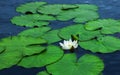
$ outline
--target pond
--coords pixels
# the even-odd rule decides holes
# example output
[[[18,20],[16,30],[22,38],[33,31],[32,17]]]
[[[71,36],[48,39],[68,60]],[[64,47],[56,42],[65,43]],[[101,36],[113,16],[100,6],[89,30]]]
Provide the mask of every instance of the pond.
[[[59,52],[60,49],[57,47],[56,46],[60,46],[58,41],[60,41],[62,43],[63,40],[60,39],[58,36],[50,34],[57,34],[58,33],[58,30],[57,29],[61,29],[61,32],[59,32],[59,36],[64,39],[67,39],[71,37],[73,41],[73,39],[78,39],[78,36],[77,35],[72,35],[72,34],[79,34],[82,35],[84,32],[86,35],[85,36],[79,36],[79,37],[83,37],[79,39],[81,42],[79,42],[80,47],[77,48],[77,49],[75,49],[75,52],[77,56],[77,58],[80,58],[80,57],[86,58],[88,60],[88,58],[86,56],[89,56],[89,58],[94,58],[92,61],[89,61],[89,62],[92,62],[93,61],[94,64],[96,66],[99,62],[98,63],[94,63],[94,62],[99,61],[100,59],[104,61],[102,63],[104,63],[104,70],[102,71],[102,75],[120,75],[120,51],[119,50],[111,51],[109,53],[108,51],[96,51],[93,49],[92,44],[90,42],[87,42],[87,44],[91,44],[89,46],[86,46],[86,41],[85,44],[84,43],[80,43],[87,40],[86,39],[88,40],[89,37],[91,39],[91,35],[94,35],[93,33],[97,34],[97,35],[95,35],[95,38],[96,36],[99,37],[100,36],[100,38],[98,39],[97,40],[101,41],[102,38],[102,41],[104,40],[105,42],[107,40],[109,41],[109,43],[112,43],[109,45],[109,49],[111,45],[111,50],[114,50],[113,48],[115,45],[117,48],[114,49],[119,49],[119,42],[120,40],[118,38],[120,38],[120,34],[119,33],[120,32],[118,27],[111,26],[111,29],[109,28],[107,29],[107,27],[106,26],[103,26],[104,29],[106,27],[107,31],[105,30],[102,31],[102,29],[101,29],[101,33],[106,35],[105,36],[108,36],[108,37],[105,37],[105,38],[101,36],[102,35],[97,32],[91,32],[90,30],[89,33],[92,33],[89,36],[88,31],[86,32],[84,29],[82,30],[83,27],[83,25],[81,25],[81,24],[85,24],[85,23],[81,23],[80,26],[78,27],[78,25],[70,26],[76,24],[76,22],[84,22],[84,21],[95,20],[98,18],[97,14],[94,12],[94,10],[96,11],[97,10],[98,13],[99,15],[100,16],[99,19],[105,19],[105,20],[99,20],[97,22],[105,22],[105,24],[113,24],[114,23],[114,25],[118,25],[119,26],[119,18],[120,18],[120,1],[119,0],[0,0],[0,8],[1,8],[1,11],[0,11],[0,34],[1,34],[0,39],[7,38],[7,37],[10,37],[9,39],[6,39],[5,44],[11,44],[10,46],[15,45],[15,46],[18,46],[20,49],[28,49],[28,45],[30,48],[29,50],[31,49],[35,49],[36,50],[35,52],[27,52],[25,54],[22,55],[23,57],[28,57],[31,56],[34,53],[34,55],[37,55],[37,52],[36,48],[38,49],[38,41],[40,41],[41,40],[40,44],[41,46],[40,46],[41,53],[44,52],[43,50],[44,48],[43,46],[46,46],[46,42],[42,39],[35,39],[29,37],[27,37],[28,38],[20,37],[20,38],[14,37],[12,38],[12,36],[17,36],[18,35],[18,33],[21,33],[19,35],[24,35],[27,36],[29,35],[32,36],[31,34],[34,33],[34,36],[33,37],[37,37],[44,34],[38,32],[40,35],[36,34],[37,28],[42,26],[34,26],[31,24],[31,21],[27,21],[30,22],[30,24],[29,25],[24,24],[26,21],[23,20],[27,17],[28,18],[29,17],[30,20],[31,16],[22,16],[22,18],[20,17],[20,18],[23,21],[23,23],[18,23],[19,17],[17,17],[17,20],[11,20],[14,16],[18,16],[21,15],[21,13],[16,12],[16,8],[22,4],[31,2],[37,2],[37,1],[43,2],[47,2],[49,4],[53,5],[53,4],[71,4],[74,5],[74,4],[90,4],[90,5],[96,5],[98,7],[98,10],[97,9],[93,9],[93,11],[90,12],[91,13],[85,14],[88,15],[89,14],[90,15],[91,14],[90,18],[87,17],[88,20],[85,19],[83,20],[76,19],[78,17],[73,14],[70,16],[73,16],[72,19],[66,21],[63,21],[66,20],[64,18],[69,13],[66,14],[66,13],[63,14],[58,17],[58,20],[54,20],[54,17],[52,17],[52,16],[56,16],[56,14],[57,12],[55,11],[55,13],[53,12],[52,16],[50,14],[48,14],[49,16],[43,16],[42,20],[44,19],[44,17],[47,17],[45,18],[45,21],[41,21],[41,22],[43,25],[45,24],[46,25],[48,24],[48,22],[46,22],[46,20],[49,20],[51,22],[49,23],[49,27],[44,27],[41,30],[43,29],[43,32],[48,32],[48,33],[41,38],[50,39],[47,41],[48,43],[47,45],[51,44],[51,43],[55,43],[53,45],[56,45],[56,46],[52,46],[51,45],[47,47],[47,50],[49,50],[52,49],[53,51],[55,51],[55,53],[54,53],[55,54],[55,53],[59,53],[56,55],[58,57],[54,58],[54,60],[59,58],[60,59],[61,58],[61,53],[63,53],[61,51]],[[22,63],[19,63],[19,62],[21,62],[21,59],[20,60],[17,60],[19,64],[19,66],[14,65],[13,66],[6,69],[7,68],[0,70],[0,75],[36,75],[37,73],[46,70],[46,67],[43,66],[44,63],[44,60],[42,65],[42,67],[35,67],[34,69],[33,65],[35,66],[38,66],[36,63],[32,63],[33,64],[32,67],[30,67],[30,62],[24,62],[30,59],[29,58]],[[66,55],[66,58],[64,58],[64,60],[67,59],[68,57],[73,57],[74,58],[74,55],[71,54],[70,56],[69,53],[73,53],[73,52],[67,50],[65,51],[65,54],[68,54],[68,55]],[[63,9],[64,11],[68,11],[70,7],[70,9],[78,8],[76,6],[64,6],[65,8]],[[97,24],[96,21],[94,23],[93,22],[91,23],[91,22],[86,25],[86,30],[88,25],[88,30],[89,30],[90,27],[92,29],[93,28],[94,29],[95,25],[93,27],[91,26],[92,23],[94,24]],[[50,12],[45,12],[49,10],[44,10],[45,8],[42,9],[41,7],[40,10],[36,12],[44,13],[46,14]],[[16,41],[15,42],[14,44],[11,43],[11,41],[9,42],[10,39],[14,40],[18,40],[21,39],[20,41],[22,42],[18,42],[16,43]],[[33,26],[36,30],[31,30],[31,31],[24,32],[23,34],[22,31],[29,29],[29,28],[32,29]],[[78,73],[73,73],[78,71],[74,70],[72,75],[77,74],[79,75],[82,75]],[[41,20],[41,18],[39,18],[39,15],[36,14],[34,16],[36,18],[37,15],[37,18],[39,18],[38,20]],[[83,33],[78,33],[77,30],[81,29],[82,31],[81,32],[83,31]],[[85,12],[88,12],[88,10],[82,10],[84,14]],[[51,66],[48,67],[48,72],[49,70],[51,71]],[[102,45],[100,43],[99,46],[97,46],[97,48],[99,50],[99,48],[98,47]],[[37,45],[37,47],[32,47],[32,45]],[[9,46],[7,46],[9,50],[10,49],[13,50],[13,48],[9,48]],[[22,45],[23,46],[25,45],[25,47],[19,47],[19,44],[20,46]],[[47,61],[52,63],[53,62],[51,57],[51,61]],[[72,33],[70,37],[66,36]],[[50,56],[52,55],[46,55],[47,56],[45,59]],[[54,30],[50,32],[48,32],[49,31],[51,30],[51,28]],[[27,14],[31,14],[31,12],[27,12]],[[17,26],[16,22],[18,23],[19,26]],[[109,34],[109,33],[115,33],[115,34]],[[2,54],[2,52],[4,52],[4,50],[0,52]],[[89,56],[89,53],[90,55],[94,55],[94,56]],[[2,59],[0,59],[0,62],[2,62]],[[10,61],[5,60],[9,63]],[[109,37],[109,36],[114,36],[114,37]],[[31,39],[36,41],[31,41]],[[115,42],[116,40],[118,41],[117,43]],[[14,50],[18,49],[18,48],[15,48]],[[58,52],[56,52],[55,50],[58,50]],[[84,56],[85,54],[88,54],[88,55]],[[93,57],[96,56],[100,58]],[[91,66],[92,68],[95,68],[95,67]],[[69,71],[66,74],[69,74]],[[89,7],[85,9],[89,9]],[[100,28],[95,30],[99,30]],[[75,60],[75,59],[71,59],[71,60]],[[3,62],[3,64],[7,62]],[[84,75],[88,75],[83,73]],[[43,75],[47,75],[47,74],[43,74]],[[117,37],[117,39],[115,38],[114,37]],[[75,13],[75,14],[78,14],[78,13]],[[67,19],[68,19],[68,16],[67,16]],[[67,33],[67,32],[70,32],[70,33]],[[51,39],[54,39],[54,40],[51,40]],[[1,43],[0,43],[0,46],[1,46]],[[3,47],[0,47],[0,49]],[[15,54],[18,54],[15,52]],[[55,55],[52,56],[55,57]],[[44,56],[43,56],[43,59],[44,59]],[[46,63],[48,65],[49,63]],[[99,66],[102,66],[99,64]],[[76,64],[76,65],[79,65],[79,64]],[[56,65],[53,65],[53,66],[56,66]],[[85,67],[88,65],[85,65]],[[23,67],[26,67],[26,68],[23,68]],[[93,71],[93,70],[90,70],[90,71]],[[83,65],[86,64],[84,63]],[[43,10],[42,12],[41,10]],[[81,17],[85,15],[83,15]],[[94,17],[92,15],[94,15]],[[59,21],[60,19],[61,21]],[[73,20],[75,21],[73,22]],[[11,23],[11,21],[13,22]],[[108,30],[110,30],[110,32]],[[86,37],[86,35],[88,36]],[[53,36],[55,37],[53,38]],[[27,41],[25,41],[27,39]],[[112,39],[113,41],[111,41]],[[97,43],[96,41],[95,43]],[[116,44],[118,44],[117,46]],[[95,44],[94,46],[96,46]],[[82,59],[80,61],[82,61]],[[96,59],[96,61],[94,59]],[[36,62],[35,60],[34,62]],[[0,65],[2,64],[0,63]],[[65,64],[63,64],[65,66]],[[21,68],[20,66],[22,66]],[[52,70],[54,70],[53,68]],[[42,75],[41,73],[40,75]],[[95,73],[94,75],[96,75]],[[57,7],[57,6],[54,6]],[[41,17],[42,15],[40,16]],[[34,57],[37,58],[37,57]],[[57,63],[60,64],[60,63]],[[94,8],[94,6],[93,7]],[[53,10],[54,11],[54,9]],[[32,18],[33,19],[33,17]],[[61,61],[62,62],[62,60]],[[40,66],[41,64],[39,66]],[[63,71],[61,70],[63,72]]]

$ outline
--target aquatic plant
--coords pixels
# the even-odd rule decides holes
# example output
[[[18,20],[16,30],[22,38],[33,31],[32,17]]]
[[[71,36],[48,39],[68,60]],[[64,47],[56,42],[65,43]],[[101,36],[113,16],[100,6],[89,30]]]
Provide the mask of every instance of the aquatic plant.
[[[88,4],[48,4],[45,2],[33,2],[29,3],[23,4],[16,8],[16,11],[22,14],[23,15],[13,17],[10,22],[18,26],[28,27],[28,29],[21,32],[16,36],[11,36],[0,40],[0,70],[11,67],[14,65],[21,66],[25,68],[46,67],[46,70],[38,73],[37,75],[101,75],[103,70],[104,70],[104,64],[102,59],[95,55],[91,54],[86,54],[82,56],[79,58],[77,58],[75,51],[80,49],[77,49],[78,45],[85,50],[88,50],[94,53],[111,53],[120,50],[120,39],[117,37],[112,36],[111,34],[119,33],[120,31],[120,21],[112,19],[100,19],[99,16],[98,12],[98,8],[96,5]],[[54,20],[61,21],[67,21],[72,20],[75,24],[58,29],[52,29],[49,25],[52,21],[56,21]],[[60,43],[60,45],[54,44],[64,40],[67,40],[71,39],[70,41],[64,42],[64,44]],[[66,54],[63,49],[68,49],[68,51],[72,49],[75,49]]]

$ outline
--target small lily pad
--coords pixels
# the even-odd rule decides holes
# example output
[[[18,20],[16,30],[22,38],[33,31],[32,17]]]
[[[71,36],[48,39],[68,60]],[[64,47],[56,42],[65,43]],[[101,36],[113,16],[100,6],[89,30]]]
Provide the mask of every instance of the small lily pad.
[[[35,14],[31,14],[33,15],[26,15],[16,16],[11,19],[11,21],[12,23],[17,25],[20,26],[32,27],[36,26],[40,27],[44,25],[48,25],[50,23],[47,21],[55,20],[55,18],[51,16],[45,15]]]
[[[14,37],[10,37],[2,39],[0,42],[0,47],[4,47],[5,48],[5,52],[10,52],[19,51],[23,56],[30,55],[42,52],[42,51],[46,48],[40,45],[45,43],[47,42],[43,39],[39,38],[25,37],[21,37],[15,36]],[[38,46],[39,45],[41,46]]]
[[[60,48],[59,47],[50,45],[50,46],[47,47],[46,51],[42,52],[44,53],[37,54],[32,56],[24,57],[18,65],[26,68],[38,67],[42,67],[55,62],[59,60],[63,55],[63,50]]]
[[[45,71],[41,71],[43,72],[40,72],[36,75],[50,75]]]
[[[11,67],[14,65],[16,65],[22,58],[22,54],[21,53],[17,51],[12,51],[14,52],[5,52],[1,54],[0,55],[0,70]]]
[[[100,74],[103,69],[104,69],[104,65],[101,59],[96,56],[87,54],[83,56],[79,59],[77,61],[76,55],[74,54],[65,54],[63,58],[57,62],[53,64],[47,66],[47,70],[50,74],[55,75],[96,75]]]
[[[81,42],[79,42],[79,45],[86,50],[89,50],[93,52],[107,53],[115,52],[114,51],[120,50],[120,45],[119,47],[120,43],[120,39],[117,38],[112,36],[106,36],[102,37],[99,37],[95,39],[87,41]]]
[[[120,27],[119,29],[120,25],[120,22],[116,20],[112,19],[98,19],[100,20],[92,21],[88,22],[85,26],[86,29],[89,30],[100,30],[102,34],[113,34],[119,32],[120,32]]]
[[[57,42],[61,40],[59,36],[58,35],[59,30],[52,30],[46,33],[42,36],[41,37],[46,40],[49,44],[52,43],[53,43]]]
[[[50,27],[42,27],[38,28],[34,28],[26,30],[25,30],[17,35],[21,36],[28,36],[37,38],[40,37],[51,29]]]
[[[57,16],[57,20],[63,21],[67,21],[73,19],[75,19],[72,21],[79,23],[83,23],[87,21],[95,20],[95,19],[99,18],[99,16],[97,12],[95,11],[87,10],[83,10],[75,9],[77,10],[72,10],[63,12]]]
[[[46,2],[31,2],[29,3],[28,3],[21,5],[19,7],[18,6],[16,10],[17,12],[26,13],[36,13],[38,7],[42,6],[46,4]]]
[[[71,34],[72,35],[74,36],[79,35],[79,39],[80,41],[89,40],[97,36],[100,36],[101,35],[99,31],[89,31],[85,29],[84,30],[84,25],[78,24],[74,25],[73,25],[65,27],[61,29],[60,29],[59,33],[58,33],[60,37],[64,39],[68,39],[71,38]]]

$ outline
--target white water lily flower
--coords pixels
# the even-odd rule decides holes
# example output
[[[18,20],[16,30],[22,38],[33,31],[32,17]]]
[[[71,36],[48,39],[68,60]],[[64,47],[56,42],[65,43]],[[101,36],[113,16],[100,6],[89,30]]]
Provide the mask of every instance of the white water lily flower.
[[[78,45],[77,40],[72,41],[71,38],[69,41],[65,41],[65,39],[63,43],[58,43],[61,45],[59,46],[63,46],[61,47],[66,50],[70,50],[70,49],[74,48],[74,49],[78,47]]]

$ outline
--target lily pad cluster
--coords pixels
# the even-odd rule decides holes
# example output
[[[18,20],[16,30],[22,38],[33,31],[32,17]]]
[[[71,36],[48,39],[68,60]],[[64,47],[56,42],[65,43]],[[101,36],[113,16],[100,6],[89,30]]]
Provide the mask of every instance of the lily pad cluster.
[[[16,11],[22,13],[22,15],[14,17],[11,20],[12,23],[17,25],[19,26],[32,27],[36,26],[40,27],[41,26],[48,25],[49,23],[49,21],[59,20],[62,21],[67,21],[73,19],[74,19],[74,22],[81,23],[83,23],[87,21],[94,20],[98,18],[99,18],[99,16],[97,12],[96,13],[97,9],[98,11],[97,6],[93,5],[83,4],[77,4],[71,5],[73,4],[69,5],[71,4],[48,4],[45,2],[30,2],[32,3],[27,3],[22,5],[18,7],[17,7]]]
[[[61,58],[63,55],[63,50],[62,52],[61,48],[58,47],[53,45],[50,45],[46,47],[47,46],[44,46],[42,45],[47,43],[46,40],[39,38],[26,37],[22,36],[13,36],[15,37],[11,37],[2,39],[0,43],[0,47],[2,47],[4,51],[0,54],[0,62],[1,66],[0,64],[0,69],[8,68],[14,65],[18,65],[21,66],[19,65],[26,67],[26,68],[35,67],[43,67],[43,66],[54,62]],[[29,64],[28,62],[29,60]]]
[[[0,40],[0,70],[14,66],[14,65],[19,66],[26,68],[46,67],[46,70],[38,73],[37,75],[102,75],[102,71],[104,70],[104,64],[101,58],[100,58],[95,55],[90,54],[86,54],[77,59],[77,57],[75,52],[65,54],[63,49],[54,43],[58,43],[58,42],[63,40],[67,40],[71,38],[78,41],[79,47],[81,47],[92,52],[97,53],[97,52],[104,53],[110,53],[115,51],[120,50],[120,39],[111,35],[118,33],[120,32],[120,21],[119,21],[112,19],[99,19],[98,8],[96,5],[84,4],[48,4],[45,2],[32,2],[30,3],[23,4],[17,7],[16,11],[22,14],[20,16],[16,16],[11,19],[11,22],[16,25],[19,26],[27,27],[28,29],[21,32],[16,36],[11,36]],[[56,20],[61,21],[66,21],[73,20],[74,23],[78,23],[69,26],[63,27],[64,28],[53,30],[50,26],[49,28],[49,23],[53,23],[51,22]]]

